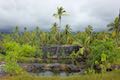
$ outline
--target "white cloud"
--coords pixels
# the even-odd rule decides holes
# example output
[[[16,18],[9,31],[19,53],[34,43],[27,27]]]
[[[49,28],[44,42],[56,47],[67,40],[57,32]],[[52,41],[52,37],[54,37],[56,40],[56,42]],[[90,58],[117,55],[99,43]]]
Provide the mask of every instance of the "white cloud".
[[[119,2],[120,4],[120,1],[118,0],[0,0],[0,28],[4,28],[13,27],[17,25],[21,27],[22,28],[26,26],[32,28],[30,27],[40,26],[40,28],[45,29],[49,29],[52,23],[53,23],[57,20],[51,15],[55,12],[57,6],[62,6],[64,7],[67,12],[68,10],[69,16],[65,16],[62,20],[63,20],[63,25],[68,24],[70,24],[73,30],[83,30],[87,25],[91,24],[94,28],[96,30],[105,29],[105,26],[114,19],[114,17],[118,15],[118,11],[120,7]]]

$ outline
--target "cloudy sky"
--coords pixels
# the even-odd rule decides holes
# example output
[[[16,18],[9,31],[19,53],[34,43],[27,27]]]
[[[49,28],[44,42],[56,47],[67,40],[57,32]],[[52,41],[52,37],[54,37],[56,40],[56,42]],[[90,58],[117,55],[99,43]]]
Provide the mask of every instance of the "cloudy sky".
[[[82,30],[88,25],[92,25],[95,31],[103,30],[105,29],[107,24],[115,19],[113,18],[118,15],[120,6],[120,0],[0,0],[0,28],[1,30],[5,29],[7,30],[11,28],[11,27],[15,27],[17,24],[22,30],[24,26],[29,27],[27,28],[32,29],[38,26],[42,29],[47,30],[51,27],[52,23],[57,22],[59,21],[52,16],[55,11],[57,6],[63,6],[68,13],[69,15],[62,18],[62,27],[63,29],[65,24],[70,24],[72,29],[75,31]]]

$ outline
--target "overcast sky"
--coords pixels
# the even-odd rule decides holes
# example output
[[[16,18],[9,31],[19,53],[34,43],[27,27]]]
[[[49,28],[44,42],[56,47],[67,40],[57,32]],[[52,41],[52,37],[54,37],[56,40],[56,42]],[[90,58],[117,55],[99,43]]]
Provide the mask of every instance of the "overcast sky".
[[[42,29],[44,29],[48,30],[55,21],[57,22],[59,21],[52,16],[55,11],[57,6],[63,6],[68,13],[69,15],[62,18],[62,27],[63,29],[65,24],[70,24],[72,29],[75,31],[78,30],[84,30],[84,28],[88,25],[92,25],[95,31],[96,30],[103,30],[105,29],[107,24],[113,21],[115,16],[118,16],[120,5],[120,0],[0,0],[0,29],[10,29],[11,27],[15,27],[17,24],[21,29],[26,26],[27,27],[30,29],[32,29],[38,26]]]

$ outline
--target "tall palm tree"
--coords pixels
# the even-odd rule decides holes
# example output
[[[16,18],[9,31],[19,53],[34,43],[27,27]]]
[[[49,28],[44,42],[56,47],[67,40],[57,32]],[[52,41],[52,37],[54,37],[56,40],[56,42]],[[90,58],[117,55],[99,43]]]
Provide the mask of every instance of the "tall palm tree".
[[[63,7],[57,7],[57,12],[53,14],[54,17],[59,19],[59,27],[61,27],[61,22],[62,16],[66,15],[66,12]]]
[[[61,22],[62,16],[66,15],[66,12],[63,7],[57,7],[57,12],[53,14],[54,17],[59,19],[59,27],[58,31],[59,43],[60,45],[60,34]]]

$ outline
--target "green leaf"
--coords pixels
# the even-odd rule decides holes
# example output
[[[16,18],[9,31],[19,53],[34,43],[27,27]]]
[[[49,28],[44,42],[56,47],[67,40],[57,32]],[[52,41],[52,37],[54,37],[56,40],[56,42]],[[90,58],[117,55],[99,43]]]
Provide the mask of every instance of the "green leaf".
[[[107,60],[107,55],[103,52],[101,55],[101,61],[103,62]]]
[[[80,48],[80,52],[83,56],[84,52],[84,47],[82,48]]]

